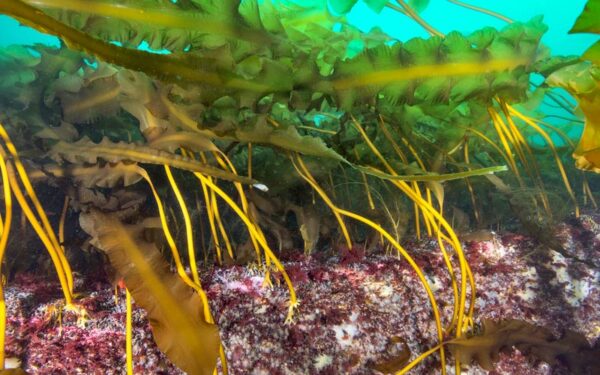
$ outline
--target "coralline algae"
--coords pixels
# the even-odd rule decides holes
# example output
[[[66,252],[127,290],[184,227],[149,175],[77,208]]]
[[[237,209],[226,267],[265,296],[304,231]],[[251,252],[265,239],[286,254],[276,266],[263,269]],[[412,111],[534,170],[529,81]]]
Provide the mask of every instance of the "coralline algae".
[[[288,255],[285,265],[296,287],[300,302],[292,324],[283,324],[287,311],[288,293],[277,274],[273,279],[275,288],[263,287],[263,275],[250,266],[216,267],[203,273],[203,283],[226,350],[231,374],[376,374],[375,365],[396,355],[393,351],[406,344],[413,358],[436,344],[435,326],[427,298],[417,278],[405,261],[394,256],[376,253],[350,260],[334,257],[325,261],[299,254]],[[600,213],[589,213],[556,226],[556,235],[565,250],[561,253],[538,246],[533,239],[514,233],[498,233],[489,240],[466,242],[465,251],[478,286],[476,312],[477,319],[520,319],[549,328],[559,336],[565,329],[582,332],[592,343],[600,338],[600,272],[595,262],[600,258]],[[83,326],[72,312],[60,312],[60,290],[57,283],[29,275],[19,275],[5,288],[8,310],[7,358],[21,360],[27,372],[39,374],[119,374],[125,371],[125,312],[123,291],[116,302],[113,288],[107,282],[90,280],[80,283],[80,303],[89,313]],[[134,362],[137,373],[172,374],[180,373],[153,344],[150,328],[141,309],[134,309]],[[406,245],[430,280],[446,317],[452,313],[452,292],[437,244],[430,240]],[[515,350],[510,354],[501,354],[494,374],[566,374],[568,369],[534,361]],[[412,371],[418,374],[439,374],[438,356],[433,355]],[[476,365],[471,365],[464,374],[486,374]]]

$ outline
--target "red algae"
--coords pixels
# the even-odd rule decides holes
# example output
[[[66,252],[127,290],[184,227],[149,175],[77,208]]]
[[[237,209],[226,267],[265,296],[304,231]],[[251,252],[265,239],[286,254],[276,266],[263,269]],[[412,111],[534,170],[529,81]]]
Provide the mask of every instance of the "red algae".
[[[293,323],[284,325],[289,295],[278,274],[272,276],[274,287],[264,287],[264,274],[251,267],[217,267],[204,271],[202,278],[215,320],[218,324],[232,374],[378,374],[372,365],[386,359],[390,338],[397,337],[407,344],[413,358],[436,344],[437,335],[428,300],[417,277],[404,260],[377,252],[371,254],[352,256],[345,254],[324,260],[293,252],[284,263],[295,284],[300,301]],[[470,242],[464,247],[478,287],[476,314],[477,319],[520,319],[549,328],[558,335],[566,329],[581,332],[593,343],[600,338],[600,270],[592,265],[600,258],[600,214],[590,213],[558,225],[555,230],[564,251],[559,252],[538,246],[532,238],[512,233],[495,234],[491,240]],[[101,279],[76,286],[83,294],[78,300],[89,315],[83,326],[72,312],[63,312],[61,319],[51,313],[60,300],[60,290],[57,283],[29,275],[20,275],[5,288],[8,311],[6,356],[19,358],[30,374],[125,374],[125,300],[121,291],[116,302],[112,286]],[[153,344],[150,327],[141,308],[134,310],[134,364],[136,373],[153,374],[181,374]],[[437,243],[428,239],[406,247],[424,269],[446,318],[452,313],[452,293]],[[567,368],[537,362],[515,350],[510,354],[502,353],[492,374],[568,374]],[[439,374],[437,356],[431,356],[414,370],[415,374]],[[465,367],[464,374],[488,374],[476,365]]]

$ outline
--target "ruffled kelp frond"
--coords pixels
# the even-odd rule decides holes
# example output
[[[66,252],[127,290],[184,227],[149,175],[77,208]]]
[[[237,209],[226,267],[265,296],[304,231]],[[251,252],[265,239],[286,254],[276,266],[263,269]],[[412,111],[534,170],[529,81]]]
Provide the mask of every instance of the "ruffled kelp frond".
[[[581,63],[567,66],[554,72],[546,80],[549,85],[564,88],[572,94],[578,99],[579,106],[585,115],[585,126],[578,145],[573,154],[577,168],[600,173],[600,79],[600,68],[597,66],[588,62]]]
[[[463,338],[451,340],[446,344],[454,355],[460,358],[462,362],[469,364],[475,360],[484,370],[494,371],[494,364],[498,359],[500,352],[514,348],[526,354],[550,364],[561,362],[565,364],[573,374],[584,374],[600,365],[599,347],[591,348],[586,338],[582,335],[568,330],[561,338],[555,338],[550,330],[521,320],[505,320],[497,322],[490,320],[484,320],[481,331]]]
[[[198,40],[209,35],[243,40],[255,43],[266,43],[270,40],[268,35],[246,27],[235,11],[235,2],[223,0],[223,8],[210,9],[197,2],[184,7],[174,2],[149,0],[120,2],[119,5],[109,1],[90,0],[85,2],[74,0],[50,1],[46,0],[30,0],[26,3],[44,10],[57,19],[96,37],[126,44],[135,48],[143,42],[147,42],[151,48],[159,50],[165,48],[174,51],[181,51],[193,44],[197,44]],[[75,12],[79,17],[72,17]],[[228,5],[230,9],[224,11]]]
[[[80,215],[81,227],[91,235],[96,246],[107,254],[113,266],[124,280],[136,303],[141,306],[148,312],[156,343],[169,358],[182,369],[189,373],[210,375],[214,371],[219,352],[220,341],[217,326],[206,322],[203,317],[204,304],[199,295],[176,275],[169,272],[168,266],[158,250],[152,245],[141,239],[142,226],[126,227],[116,219],[96,211]]]
[[[190,171],[204,173],[208,175],[227,180],[251,184],[256,182],[251,179],[239,176],[186,157],[159,150],[146,146],[140,146],[123,142],[114,143],[105,138],[101,142],[97,144],[85,137],[74,143],[68,143],[60,141],[51,148],[50,156],[57,161],[66,161],[77,164],[88,163],[96,164],[99,158],[111,163],[115,163],[125,161],[164,165],[168,165],[173,167]]]

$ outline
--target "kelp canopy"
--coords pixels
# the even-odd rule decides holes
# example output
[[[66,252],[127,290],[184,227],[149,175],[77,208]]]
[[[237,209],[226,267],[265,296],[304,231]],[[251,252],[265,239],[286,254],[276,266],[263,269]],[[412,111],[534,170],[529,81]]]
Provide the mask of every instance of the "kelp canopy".
[[[524,23],[510,21],[501,31],[486,27],[467,36],[455,31],[443,36],[418,15],[428,2],[361,0],[377,12],[388,6],[422,24],[433,36],[400,42],[377,30],[362,32],[344,21],[357,0],[286,1],[282,0],[86,0],[2,0],[0,11],[30,26],[61,38],[63,47],[21,46],[5,48],[0,55],[1,148],[0,155],[4,195],[0,257],[9,242],[14,197],[49,253],[64,292],[66,307],[77,309],[71,263],[82,255],[65,247],[65,220],[70,210],[96,247],[102,251],[137,303],[148,311],[157,344],[177,366],[192,374],[212,374],[220,354],[222,371],[227,372],[225,357],[198,274],[201,265],[255,262],[270,285],[270,272],[281,272],[291,295],[287,320],[292,321],[297,300],[293,286],[276,254],[299,245],[308,253],[332,249],[382,246],[407,260],[421,280],[437,327],[439,344],[398,372],[408,371],[427,355],[439,352],[443,374],[446,370],[445,342],[451,336],[456,344],[474,325],[476,286],[454,227],[489,227],[514,214],[527,227],[544,228],[560,210],[551,195],[567,198],[576,215],[582,205],[596,205],[592,189],[585,171],[600,172],[600,106],[598,43],[581,57],[556,57],[539,40],[547,28],[539,17]],[[443,315],[426,275],[401,243],[406,232],[438,239],[452,283],[454,302],[451,314]],[[585,127],[577,147],[562,128],[548,122],[537,110],[542,99],[555,102],[564,112],[561,117],[568,126],[581,126],[580,111],[585,115]],[[51,218],[32,187],[37,184],[56,190],[65,199],[61,216]],[[572,31],[598,33],[598,3],[591,0]],[[553,88],[564,87],[578,99],[578,107]],[[531,74],[544,76],[543,84],[532,88]],[[143,43],[165,55],[137,49]],[[171,273],[166,260],[172,260],[177,274]],[[133,367],[128,350],[128,372]]]

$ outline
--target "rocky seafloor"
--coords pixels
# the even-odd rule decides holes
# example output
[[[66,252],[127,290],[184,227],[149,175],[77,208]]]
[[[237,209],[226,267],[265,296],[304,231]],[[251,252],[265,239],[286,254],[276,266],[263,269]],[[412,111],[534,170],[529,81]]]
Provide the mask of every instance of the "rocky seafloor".
[[[378,252],[364,256],[356,250],[325,259],[295,254],[287,255],[284,264],[294,283],[300,302],[293,323],[284,325],[289,295],[284,285],[263,288],[263,275],[249,266],[214,267],[204,272],[202,279],[226,350],[230,374],[378,374],[377,365],[393,355],[395,343],[408,345],[412,359],[438,343],[429,303],[420,282],[405,260]],[[559,337],[566,329],[582,333],[592,345],[600,339],[600,213],[587,213],[555,226],[555,236],[565,251],[551,250],[526,236],[507,232],[471,237],[464,249],[477,284],[476,319],[520,319],[549,329]],[[87,310],[87,319],[79,321],[73,312],[61,311],[61,293],[57,282],[31,274],[18,274],[5,288],[7,311],[6,363],[18,365],[31,374],[125,374],[125,298],[122,290],[115,295],[115,288],[102,278],[78,277],[79,304]],[[453,298],[448,276],[436,240],[403,244],[425,272],[445,316],[451,315]],[[158,350],[152,340],[151,330],[142,309],[134,309],[134,371],[140,374],[181,374]],[[464,367],[464,374],[569,374],[570,370],[558,361],[551,365],[514,350],[500,355],[494,371],[485,371],[475,364]],[[413,369],[414,374],[439,374],[439,358],[436,353]],[[600,374],[600,369],[590,369],[591,374]]]

